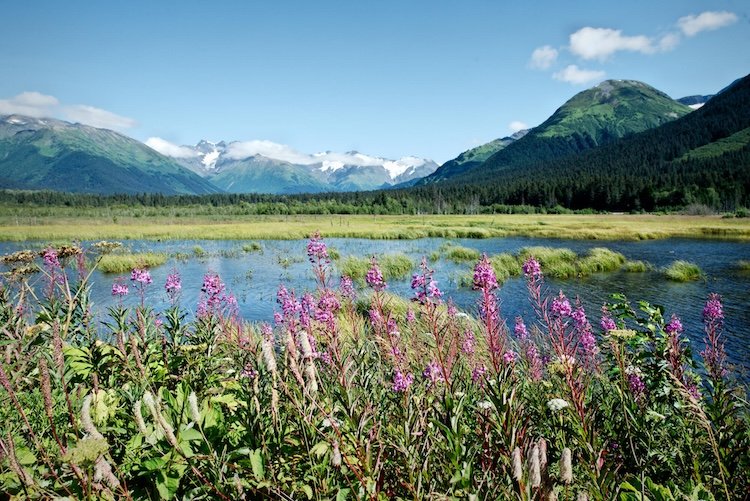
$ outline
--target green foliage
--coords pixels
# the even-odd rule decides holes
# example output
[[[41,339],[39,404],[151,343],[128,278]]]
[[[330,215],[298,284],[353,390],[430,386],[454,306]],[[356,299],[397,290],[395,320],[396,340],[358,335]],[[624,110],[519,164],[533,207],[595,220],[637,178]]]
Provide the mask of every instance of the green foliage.
[[[682,260],[676,260],[664,270],[664,275],[670,280],[680,282],[684,282],[698,280],[704,277],[704,274],[698,265]]]
[[[652,270],[653,268],[649,263],[641,260],[627,260],[624,264],[623,262],[622,270],[626,272],[633,273],[643,273]]]
[[[496,328],[491,317],[473,318],[432,297],[420,304],[382,291],[370,291],[355,302],[337,295],[328,317],[292,308],[274,328],[247,324],[232,315],[214,311],[187,322],[187,312],[177,303],[160,312],[160,304],[111,309],[100,333],[92,331],[87,284],[62,281],[48,294],[32,297],[23,283],[0,286],[0,315],[5,335],[3,345],[11,356],[0,359],[0,491],[12,498],[133,499],[465,499],[545,499],[587,493],[590,499],[692,499],[742,499],[750,487],[750,414],[746,388],[721,375],[707,379],[690,353],[688,340],[667,326],[664,308],[616,295],[606,309],[618,328],[602,334],[595,351],[581,345],[582,334],[571,322],[546,324],[543,318],[525,318],[531,336],[520,340]],[[323,304],[335,291],[312,290],[314,304]],[[550,298],[532,297],[536,310]],[[406,387],[397,387],[398,375],[409,377]],[[549,358],[549,364],[534,364],[541,355]],[[495,340],[503,343],[500,350],[490,349]]]
[[[414,263],[408,255],[401,253],[391,253],[376,256],[381,271],[385,280],[397,279],[395,280],[403,279],[409,276],[414,267]],[[371,266],[371,258],[353,256],[349,255],[339,263],[340,274],[348,276],[359,283],[363,283],[366,275]]]
[[[121,274],[129,272],[135,268],[151,268],[159,266],[165,263],[169,257],[163,253],[146,252],[146,253],[107,254],[101,257],[98,267],[102,272],[107,273]]]

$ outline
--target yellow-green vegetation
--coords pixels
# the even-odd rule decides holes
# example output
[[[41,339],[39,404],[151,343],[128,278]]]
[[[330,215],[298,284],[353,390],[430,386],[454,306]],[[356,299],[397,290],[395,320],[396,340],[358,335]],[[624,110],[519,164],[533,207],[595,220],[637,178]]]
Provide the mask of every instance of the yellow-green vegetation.
[[[194,256],[199,258],[204,257],[206,257],[208,253],[199,245],[195,245],[193,248],[193,254]]]
[[[606,248],[594,248],[589,251],[588,255],[584,257],[577,263],[578,271],[580,275],[587,275],[600,272],[609,272],[618,270],[625,263],[626,259],[622,254]]]
[[[500,253],[502,254],[493,255],[490,260],[498,281],[501,283],[512,277],[519,276],[521,273],[521,264],[518,258],[509,253]]]
[[[403,279],[409,276],[414,267],[414,263],[406,254],[400,253],[377,255],[378,264],[385,280],[396,279]],[[343,259],[339,266],[341,275],[346,275],[359,282],[363,282],[371,264],[370,258],[353,256],[351,255]]]
[[[126,273],[135,268],[152,268],[164,264],[168,258],[167,254],[161,253],[146,252],[147,253],[106,254],[102,256],[98,266],[99,270],[105,273]]]
[[[674,281],[683,282],[692,281],[700,279],[703,277],[703,273],[699,266],[690,262],[682,260],[677,260],[664,270],[664,273],[667,278]]]
[[[444,254],[445,258],[454,262],[477,261],[480,257],[480,252],[477,250],[469,248],[456,244],[448,242],[448,243],[441,245],[440,249]]]
[[[737,268],[741,271],[746,272],[750,272],[750,260],[741,260],[737,262]]]
[[[242,250],[247,253],[256,252],[262,252],[263,248],[259,242],[252,242],[245,244],[242,246]]]
[[[132,209],[121,209],[121,216],[116,208],[80,210],[37,208],[12,209],[0,207],[0,240],[9,241],[41,240],[46,241],[98,240],[103,239],[227,239],[231,240],[268,239],[304,239],[319,229],[327,237],[390,239],[412,239],[430,237],[457,238],[482,238],[516,236],[609,240],[643,240],[679,237],[750,240],[750,218],[723,218],[719,216],[659,215],[634,215],[620,214],[598,215],[406,215],[397,216],[339,215],[241,216],[234,214],[204,214],[177,218],[172,212],[157,210],[135,218]],[[116,215],[117,223],[111,221]]]
[[[622,270],[626,272],[633,273],[641,273],[649,271],[653,268],[648,262],[640,260],[627,260],[622,266]]]
[[[566,248],[556,248],[540,246],[524,247],[519,253],[519,260],[524,261],[530,257],[534,257],[540,264],[545,275],[552,278],[556,278],[560,279],[569,278],[577,275],[577,269],[576,264],[577,254],[571,250]]]

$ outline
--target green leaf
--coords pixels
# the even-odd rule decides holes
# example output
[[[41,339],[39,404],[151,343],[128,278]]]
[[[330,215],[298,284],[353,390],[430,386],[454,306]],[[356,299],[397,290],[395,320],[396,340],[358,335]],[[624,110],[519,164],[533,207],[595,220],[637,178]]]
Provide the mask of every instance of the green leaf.
[[[259,481],[264,479],[264,469],[262,453],[261,449],[257,449],[250,453],[250,458],[252,470],[255,477]]]
[[[308,485],[303,485],[301,488],[302,490],[306,495],[308,499],[312,499],[313,497],[313,489]]]
[[[181,441],[193,441],[202,440],[202,435],[197,429],[190,427],[191,428],[186,428],[181,431],[179,437]]]
[[[147,459],[141,462],[144,469],[148,471],[153,471],[162,469],[166,463],[163,458],[153,458],[151,459]]]
[[[336,501],[346,501],[348,498],[351,491],[352,490],[348,488],[344,488],[339,490],[336,496]]]
[[[321,457],[325,455],[329,448],[329,443],[324,441],[319,442],[310,449],[310,454],[316,455],[317,457]]]
[[[157,489],[161,498],[164,499],[174,499],[179,488],[180,478],[179,476],[168,475],[162,472],[159,474],[159,479],[157,482]]]

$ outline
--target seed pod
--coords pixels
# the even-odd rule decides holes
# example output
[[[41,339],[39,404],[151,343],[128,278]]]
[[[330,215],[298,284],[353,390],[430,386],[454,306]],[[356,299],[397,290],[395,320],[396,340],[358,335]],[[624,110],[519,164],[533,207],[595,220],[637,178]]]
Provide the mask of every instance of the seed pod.
[[[572,457],[571,450],[567,447],[563,450],[560,465],[560,478],[563,483],[569,484],[573,481],[572,466]]]
[[[539,455],[539,449],[538,445],[535,445],[532,450],[529,468],[529,474],[531,486],[536,488],[540,486],[541,482],[540,460]]]
[[[521,450],[517,447],[512,450],[512,469],[513,477],[517,482],[521,482],[523,477],[523,472],[521,454]]]

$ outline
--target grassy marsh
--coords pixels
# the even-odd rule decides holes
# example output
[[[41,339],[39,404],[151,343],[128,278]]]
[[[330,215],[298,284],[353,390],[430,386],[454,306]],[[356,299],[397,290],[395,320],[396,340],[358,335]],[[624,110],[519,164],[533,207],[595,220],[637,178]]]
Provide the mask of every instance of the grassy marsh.
[[[130,272],[133,268],[152,268],[164,264],[168,258],[167,254],[147,252],[147,253],[108,254],[101,257],[98,267],[99,270],[105,273],[117,274]]]
[[[137,217],[119,214],[115,224],[112,215],[118,212],[112,208],[107,216],[102,210],[84,209],[77,216],[75,211],[64,209],[52,211],[47,208],[0,208],[0,241],[44,240],[55,241],[114,239],[215,239],[219,240],[304,239],[317,230],[327,237],[390,239],[413,239],[431,237],[456,238],[484,238],[514,236],[607,240],[643,240],[682,237],[716,239],[750,240],[750,218],[722,218],[718,216],[654,215],[633,215],[619,214],[597,215],[406,215],[398,216],[344,215],[253,216],[204,214],[187,217],[176,217],[165,211],[154,211],[152,215]]]
[[[664,274],[669,280],[681,282],[693,281],[703,278],[703,273],[699,266],[690,262],[682,260],[677,260],[664,270]]]
[[[403,279],[409,276],[415,265],[415,264],[406,254],[400,253],[378,255],[377,258],[379,266],[385,280],[398,279]],[[339,266],[340,273],[349,277],[358,282],[363,283],[366,275],[371,265],[370,258],[364,257],[359,257],[350,255],[343,259]]]

